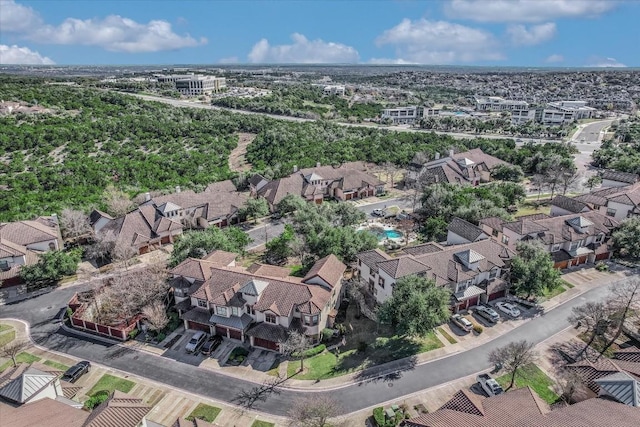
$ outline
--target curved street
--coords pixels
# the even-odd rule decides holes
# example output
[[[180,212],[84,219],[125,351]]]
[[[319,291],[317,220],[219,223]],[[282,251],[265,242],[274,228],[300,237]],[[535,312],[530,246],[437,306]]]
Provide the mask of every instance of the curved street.
[[[118,370],[143,377],[197,394],[238,405],[238,395],[259,385],[219,373],[121,346],[79,336],[61,329],[57,318],[74,292],[89,288],[89,284],[61,289],[14,305],[2,306],[0,316],[24,320],[30,324],[32,340],[38,345],[82,359],[87,359]],[[602,300],[608,291],[608,286],[600,286],[589,291],[520,326],[494,340],[470,350],[418,365],[409,370],[351,384],[329,391],[296,390],[281,388],[277,392],[262,395],[263,399],[256,400],[253,409],[276,415],[286,415],[292,402],[301,393],[330,393],[332,398],[344,403],[340,411],[346,414],[464,377],[490,368],[487,358],[490,351],[511,341],[523,339],[538,343],[558,333],[569,326],[567,318],[573,307],[588,301]]]

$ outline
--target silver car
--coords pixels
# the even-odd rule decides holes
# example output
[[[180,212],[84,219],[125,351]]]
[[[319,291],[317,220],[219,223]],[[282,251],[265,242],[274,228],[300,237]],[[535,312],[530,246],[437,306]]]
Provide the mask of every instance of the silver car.
[[[468,332],[472,330],[473,328],[473,324],[467,319],[459,314],[455,314],[451,316],[451,322],[463,330]]]
[[[194,334],[185,347],[186,353],[196,353],[204,343],[206,341],[207,335],[205,332],[199,331]]]
[[[520,310],[513,304],[512,303],[502,302],[498,302],[497,304],[496,302],[496,307],[502,312],[514,318],[518,318],[521,314]]]
[[[475,311],[478,315],[491,322],[495,323],[499,321],[500,317],[497,312],[490,307],[484,306],[481,305],[476,308]]]

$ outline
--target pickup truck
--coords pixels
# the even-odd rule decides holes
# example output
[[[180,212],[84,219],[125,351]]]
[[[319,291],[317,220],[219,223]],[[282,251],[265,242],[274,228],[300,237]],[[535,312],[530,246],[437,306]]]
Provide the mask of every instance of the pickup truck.
[[[489,397],[495,396],[503,393],[504,392],[500,385],[497,382],[497,381],[487,374],[481,374],[477,376],[477,380],[481,387]]]

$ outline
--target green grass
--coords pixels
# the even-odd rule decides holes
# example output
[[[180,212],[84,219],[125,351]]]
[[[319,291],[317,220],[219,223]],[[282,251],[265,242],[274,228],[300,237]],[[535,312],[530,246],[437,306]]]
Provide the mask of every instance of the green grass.
[[[540,206],[536,207],[529,204],[524,204],[518,208],[518,211],[513,215],[516,217],[535,214],[542,213],[549,215],[550,213],[550,206]]]
[[[2,332],[13,329],[13,327],[9,325],[0,323],[0,332]]]
[[[572,284],[564,280],[561,280],[561,284],[568,289],[569,289],[576,287]]]
[[[7,332],[0,334],[0,347],[1,347],[11,342],[15,339],[16,335],[16,333],[14,330]]]
[[[303,277],[305,272],[304,269],[305,268],[301,265],[294,265],[289,267],[290,271],[290,275],[296,277]]]
[[[221,409],[216,407],[200,403],[185,419],[189,421],[193,421],[196,418],[204,420],[208,422],[213,422],[221,411]]]
[[[49,360],[45,360],[43,363],[48,366],[58,369],[64,372],[65,371],[69,369],[69,366],[65,365],[55,361]]]
[[[550,290],[550,289],[546,288],[544,290],[542,296],[545,299],[550,299],[566,291],[568,289],[563,286],[564,285],[560,285]]]
[[[274,427],[275,425],[276,424],[264,421],[258,420],[256,420],[252,423],[251,427]]]
[[[279,372],[279,367],[280,363],[279,361],[275,361],[271,368],[266,372],[266,374],[274,377],[277,377]]]
[[[560,397],[549,388],[555,384],[550,377],[545,374],[540,368],[533,364],[529,364],[520,369],[516,375],[514,388],[519,388],[527,386],[531,387],[538,395],[541,399],[550,404],[556,401]],[[510,373],[496,378],[496,380],[505,390],[510,382]]]
[[[96,392],[104,390],[110,393],[116,390],[127,393],[134,387],[136,383],[132,381],[121,378],[116,377],[108,374],[104,374],[100,379],[91,389],[87,394],[89,396],[93,396]]]
[[[30,363],[37,362],[41,360],[41,358],[32,354],[25,352],[20,352],[16,357],[16,361],[18,364],[23,363]],[[13,365],[11,358],[6,362],[0,366],[0,372],[2,372]]]
[[[448,342],[452,344],[456,344],[457,342],[451,335],[446,332],[443,328],[439,327],[438,330],[438,332],[446,338]]]

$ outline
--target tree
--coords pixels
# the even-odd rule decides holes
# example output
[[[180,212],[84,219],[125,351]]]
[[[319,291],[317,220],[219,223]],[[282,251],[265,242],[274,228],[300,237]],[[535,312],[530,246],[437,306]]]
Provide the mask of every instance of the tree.
[[[638,317],[636,309],[640,304],[640,279],[635,278],[627,281],[625,283],[613,285],[611,289],[611,296],[607,299],[607,304],[611,313],[610,320],[614,323],[615,331],[610,339],[600,351],[599,358],[610,348],[623,332],[625,322],[632,317]]]
[[[616,231],[613,232],[612,236],[614,249],[623,257],[627,257],[635,259],[640,259],[640,217],[636,216],[625,220]]]
[[[512,388],[515,382],[515,377],[519,369],[524,366],[535,362],[537,358],[537,353],[533,350],[534,344],[525,340],[514,342],[512,342],[504,346],[491,351],[488,359],[490,363],[500,366],[511,375],[510,383],[506,390],[508,390]]]
[[[120,262],[124,263],[126,270],[129,265],[129,261],[138,254],[138,250],[133,246],[123,241],[117,241],[114,246],[110,254],[112,260],[116,262]]]
[[[85,254],[87,258],[103,262],[110,258],[115,247],[116,241],[115,234],[111,231],[107,232],[100,232],[94,235],[93,239],[93,243],[86,247]]]
[[[89,219],[82,211],[66,208],[62,210],[60,217],[60,225],[62,233],[65,238],[75,238],[92,232],[92,230],[89,224]]]
[[[124,192],[115,188],[113,185],[109,185],[103,194],[103,200],[106,207],[107,213],[115,217],[119,217],[124,215],[131,211],[134,207],[132,202],[128,195]]]
[[[560,285],[560,272],[556,269],[550,255],[542,245],[534,243],[524,243],[520,242],[517,246],[517,255],[512,259],[511,268],[511,283],[518,294],[525,294],[527,299],[532,295],[540,296],[545,289],[553,289]]]
[[[448,222],[440,217],[430,217],[422,224],[421,232],[425,241],[434,241],[439,242],[446,239],[447,233]]]
[[[142,313],[145,317],[150,330],[154,331],[159,332],[166,328],[169,323],[169,319],[167,315],[166,308],[162,302],[158,300],[156,300],[146,306],[142,309]]]
[[[360,210],[354,205],[349,203],[338,203],[333,210],[333,214],[335,218],[335,225],[342,227],[347,227],[356,225],[366,220],[366,214]]]
[[[250,241],[249,236],[239,228],[235,227],[229,227],[222,229],[215,227],[210,227],[202,231],[192,231],[185,233],[174,243],[174,247],[169,262],[170,267],[176,266],[189,257],[198,258],[202,258],[215,249],[242,254],[246,246]]]
[[[496,180],[508,181],[515,182],[520,182],[524,178],[524,174],[522,169],[519,165],[501,164],[491,170],[491,177]]]
[[[67,252],[59,251],[50,251],[40,254],[38,262],[35,264],[23,266],[20,271],[20,277],[26,283],[29,288],[36,288],[53,285],[63,277],[69,275],[75,274],[81,258],[81,250],[75,249]]]
[[[269,208],[266,199],[262,198],[249,198],[241,210],[241,215],[247,218],[253,218],[255,225],[257,218],[266,216],[269,212]]]
[[[306,355],[306,351],[310,349],[312,346],[311,342],[307,336],[302,333],[291,329],[285,342],[280,342],[280,348],[281,352],[289,356],[300,358],[300,371],[304,370],[304,360]]]
[[[382,323],[391,324],[400,335],[423,336],[448,320],[450,313],[449,309],[451,296],[449,290],[444,287],[437,286],[433,280],[413,275],[401,278],[396,283],[391,297],[379,307],[378,316]]]
[[[600,175],[593,175],[587,179],[586,184],[590,191],[595,187],[601,184],[602,183],[602,179]]]
[[[296,237],[293,228],[290,224],[286,224],[281,235],[271,240],[266,243],[266,249],[265,258],[268,263],[278,265],[285,263],[289,257],[293,255],[293,243]]]
[[[588,302],[573,308],[572,313],[568,319],[570,323],[575,324],[584,329],[587,334],[589,334],[589,338],[586,344],[583,348],[574,358],[579,359],[595,340],[598,336],[603,336],[607,329],[609,324],[610,309],[602,302]]]
[[[276,206],[276,211],[284,216],[284,215],[295,212],[300,209],[307,205],[307,201],[306,201],[301,197],[295,194],[291,193],[285,196]]]
[[[329,419],[338,415],[340,406],[337,401],[327,394],[320,394],[301,398],[295,401],[289,412],[290,424],[293,427],[326,427]]]
[[[555,388],[557,393],[565,403],[567,405],[572,404],[576,395],[581,396],[577,399],[580,399],[583,395],[585,399],[588,392],[585,388],[582,378],[575,370],[565,369],[555,374],[557,379]]]
[[[17,358],[16,360],[17,355],[30,346],[27,341],[21,341],[15,340],[6,344],[0,348],[0,356],[5,357],[11,358],[14,367],[18,366],[17,365]]]

